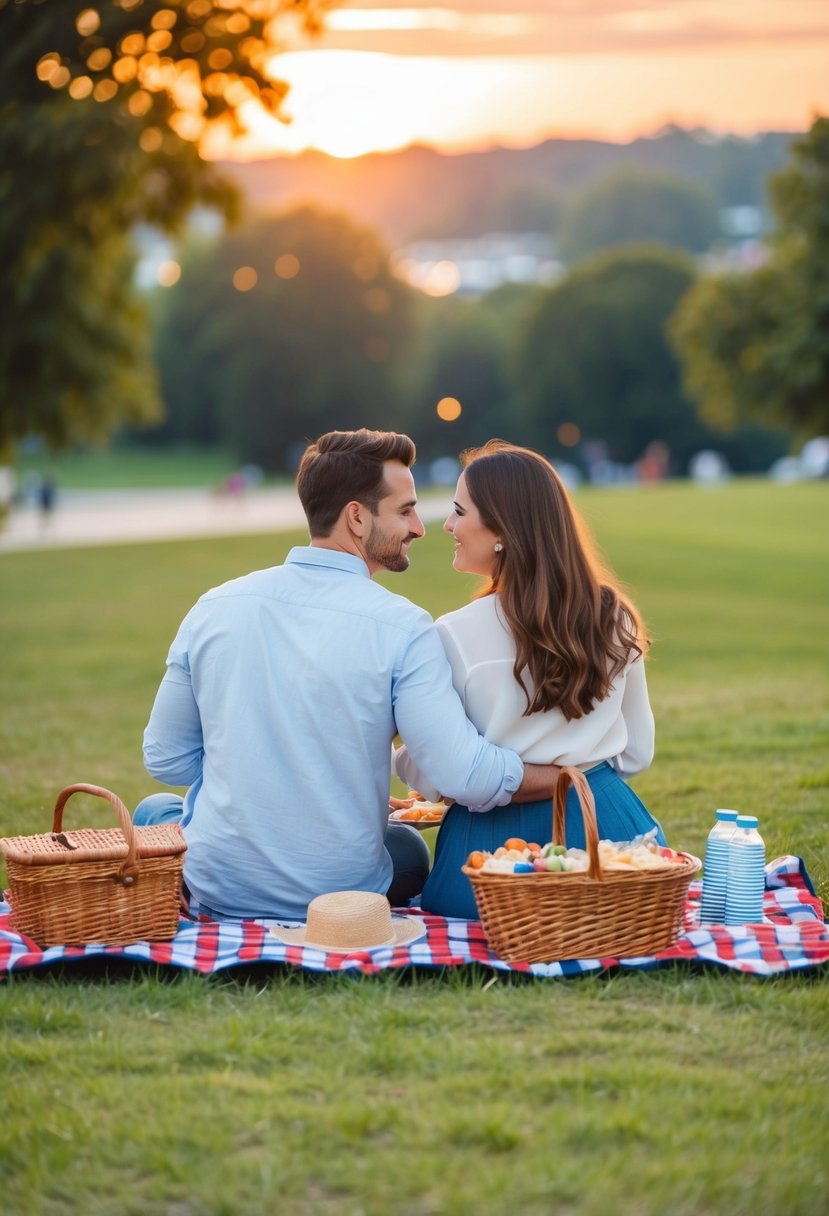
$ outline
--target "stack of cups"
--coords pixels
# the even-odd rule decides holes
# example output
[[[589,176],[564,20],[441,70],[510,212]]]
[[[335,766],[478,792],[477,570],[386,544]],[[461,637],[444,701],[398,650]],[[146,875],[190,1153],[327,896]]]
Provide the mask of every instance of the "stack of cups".
[[[728,841],[728,871],[725,913],[725,923],[732,926],[748,923],[760,923],[763,918],[763,898],[765,883],[765,848],[763,840],[758,831],[758,818],[750,815],[737,815],[736,828]]]
[[[729,841],[735,830],[738,812],[730,809],[717,809],[716,814],[716,822],[708,836],[705,853],[700,918],[702,923],[721,924],[725,922],[729,856],[728,851]]]

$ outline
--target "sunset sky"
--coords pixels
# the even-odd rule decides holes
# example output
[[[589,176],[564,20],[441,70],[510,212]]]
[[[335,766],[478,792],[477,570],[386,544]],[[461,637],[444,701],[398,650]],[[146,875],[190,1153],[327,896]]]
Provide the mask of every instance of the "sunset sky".
[[[286,27],[284,36],[291,49],[274,60],[274,73],[292,85],[285,111],[295,119],[288,127],[260,114],[248,113],[251,136],[236,146],[239,157],[303,150],[310,145],[342,157],[423,142],[448,151],[534,144],[548,137],[585,136],[624,141],[671,123],[741,134],[762,130],[805,130],[816,113],[829,114],[829,3],[825,0],[439,0],[419,4],[409,0],[352,0],[329,15],[327,34],[311,43]]]

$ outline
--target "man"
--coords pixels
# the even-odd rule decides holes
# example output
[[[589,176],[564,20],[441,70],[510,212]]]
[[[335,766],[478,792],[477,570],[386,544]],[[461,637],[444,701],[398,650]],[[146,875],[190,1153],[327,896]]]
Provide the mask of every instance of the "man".
[[[509,802],[520,785],[523,799],[548,795],[554,779],[554,766],[524,767],[516,754],[487,743],[468,721],[452,685],[450,668],[429,613],[371,581],[377,570],[405,571],[411,542],[424,534],[411,471],[416,449],[407,435],[363,430],[327,433],[305,450],[296,485],[309,525],[311,545],[292,549],[282,566],[254,572],[207,592],[187,615],[172,645],[143,742],[146,770],[162,782],[189,787],[182,801],[166,794],[145,800],[135,814],[138,823],[179,816],[188,845],[183,876],[190,891],[207,912],[224,917],[304,919],[309,900],[324,892],[355,888],[387,894],[393,904],[408,902],[421,889],[429,868],[428,848],[413,828],[388,823],[390,743],[399,731],[416,761],[445,795],[482,810]]]

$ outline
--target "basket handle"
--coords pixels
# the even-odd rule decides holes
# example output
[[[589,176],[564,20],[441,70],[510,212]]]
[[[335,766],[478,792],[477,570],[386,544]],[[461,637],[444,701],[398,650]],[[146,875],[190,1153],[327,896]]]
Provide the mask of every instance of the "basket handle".
[[[123,801],[112,792],[100,786],[83,783],[77,783],[64,788],[58,796],[54,810],[52,836],[58,838],[62,835],[63,809],[70,796],[77,792],[83,792],[104,798],[114,807],[118,814],[122,832],[126,840],[128,851],[126,857],[114,876],[115,880],[126,886],[132,885],[138,876],[139,870],[137,859],[137,840],[131,816]],[[61,842],[71,847],[65,837]]]
[[[588,782],[583,772],[578,768],[562,765],[555,786],[553,802],[553,843],[566,845],[565,832],[566,804],[568,790],[571,785],[576,791],[581,809],[585,835],[586,849],[589,860],[589,873],[599,881],[604,878],[598,852],[598,832],[594,798]]]

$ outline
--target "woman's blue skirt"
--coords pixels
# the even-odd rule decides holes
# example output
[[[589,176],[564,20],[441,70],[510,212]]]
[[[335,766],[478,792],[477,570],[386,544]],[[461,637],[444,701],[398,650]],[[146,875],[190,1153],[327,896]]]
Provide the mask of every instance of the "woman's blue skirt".
[[[436,841],[434,862],[419,902],[424,911],[444,916],[478,920],[478,912],[470,882],[461,870],[470,852],[476,850],[493,852],[512,836],[543,845],[552,839],[552,801],[548,800],[508,805],[484,813],[474,812],[459,804],[452,805],[442,821]],[[633,791],[606,761],[585,773],[595,800],[599,838],[625,842],[656,827],[658,843],[667,844],[662,828]],[[585,840],[581,810],[575,790],[569,788],[566,807],[565,834],[567,847],[584,847]]]

